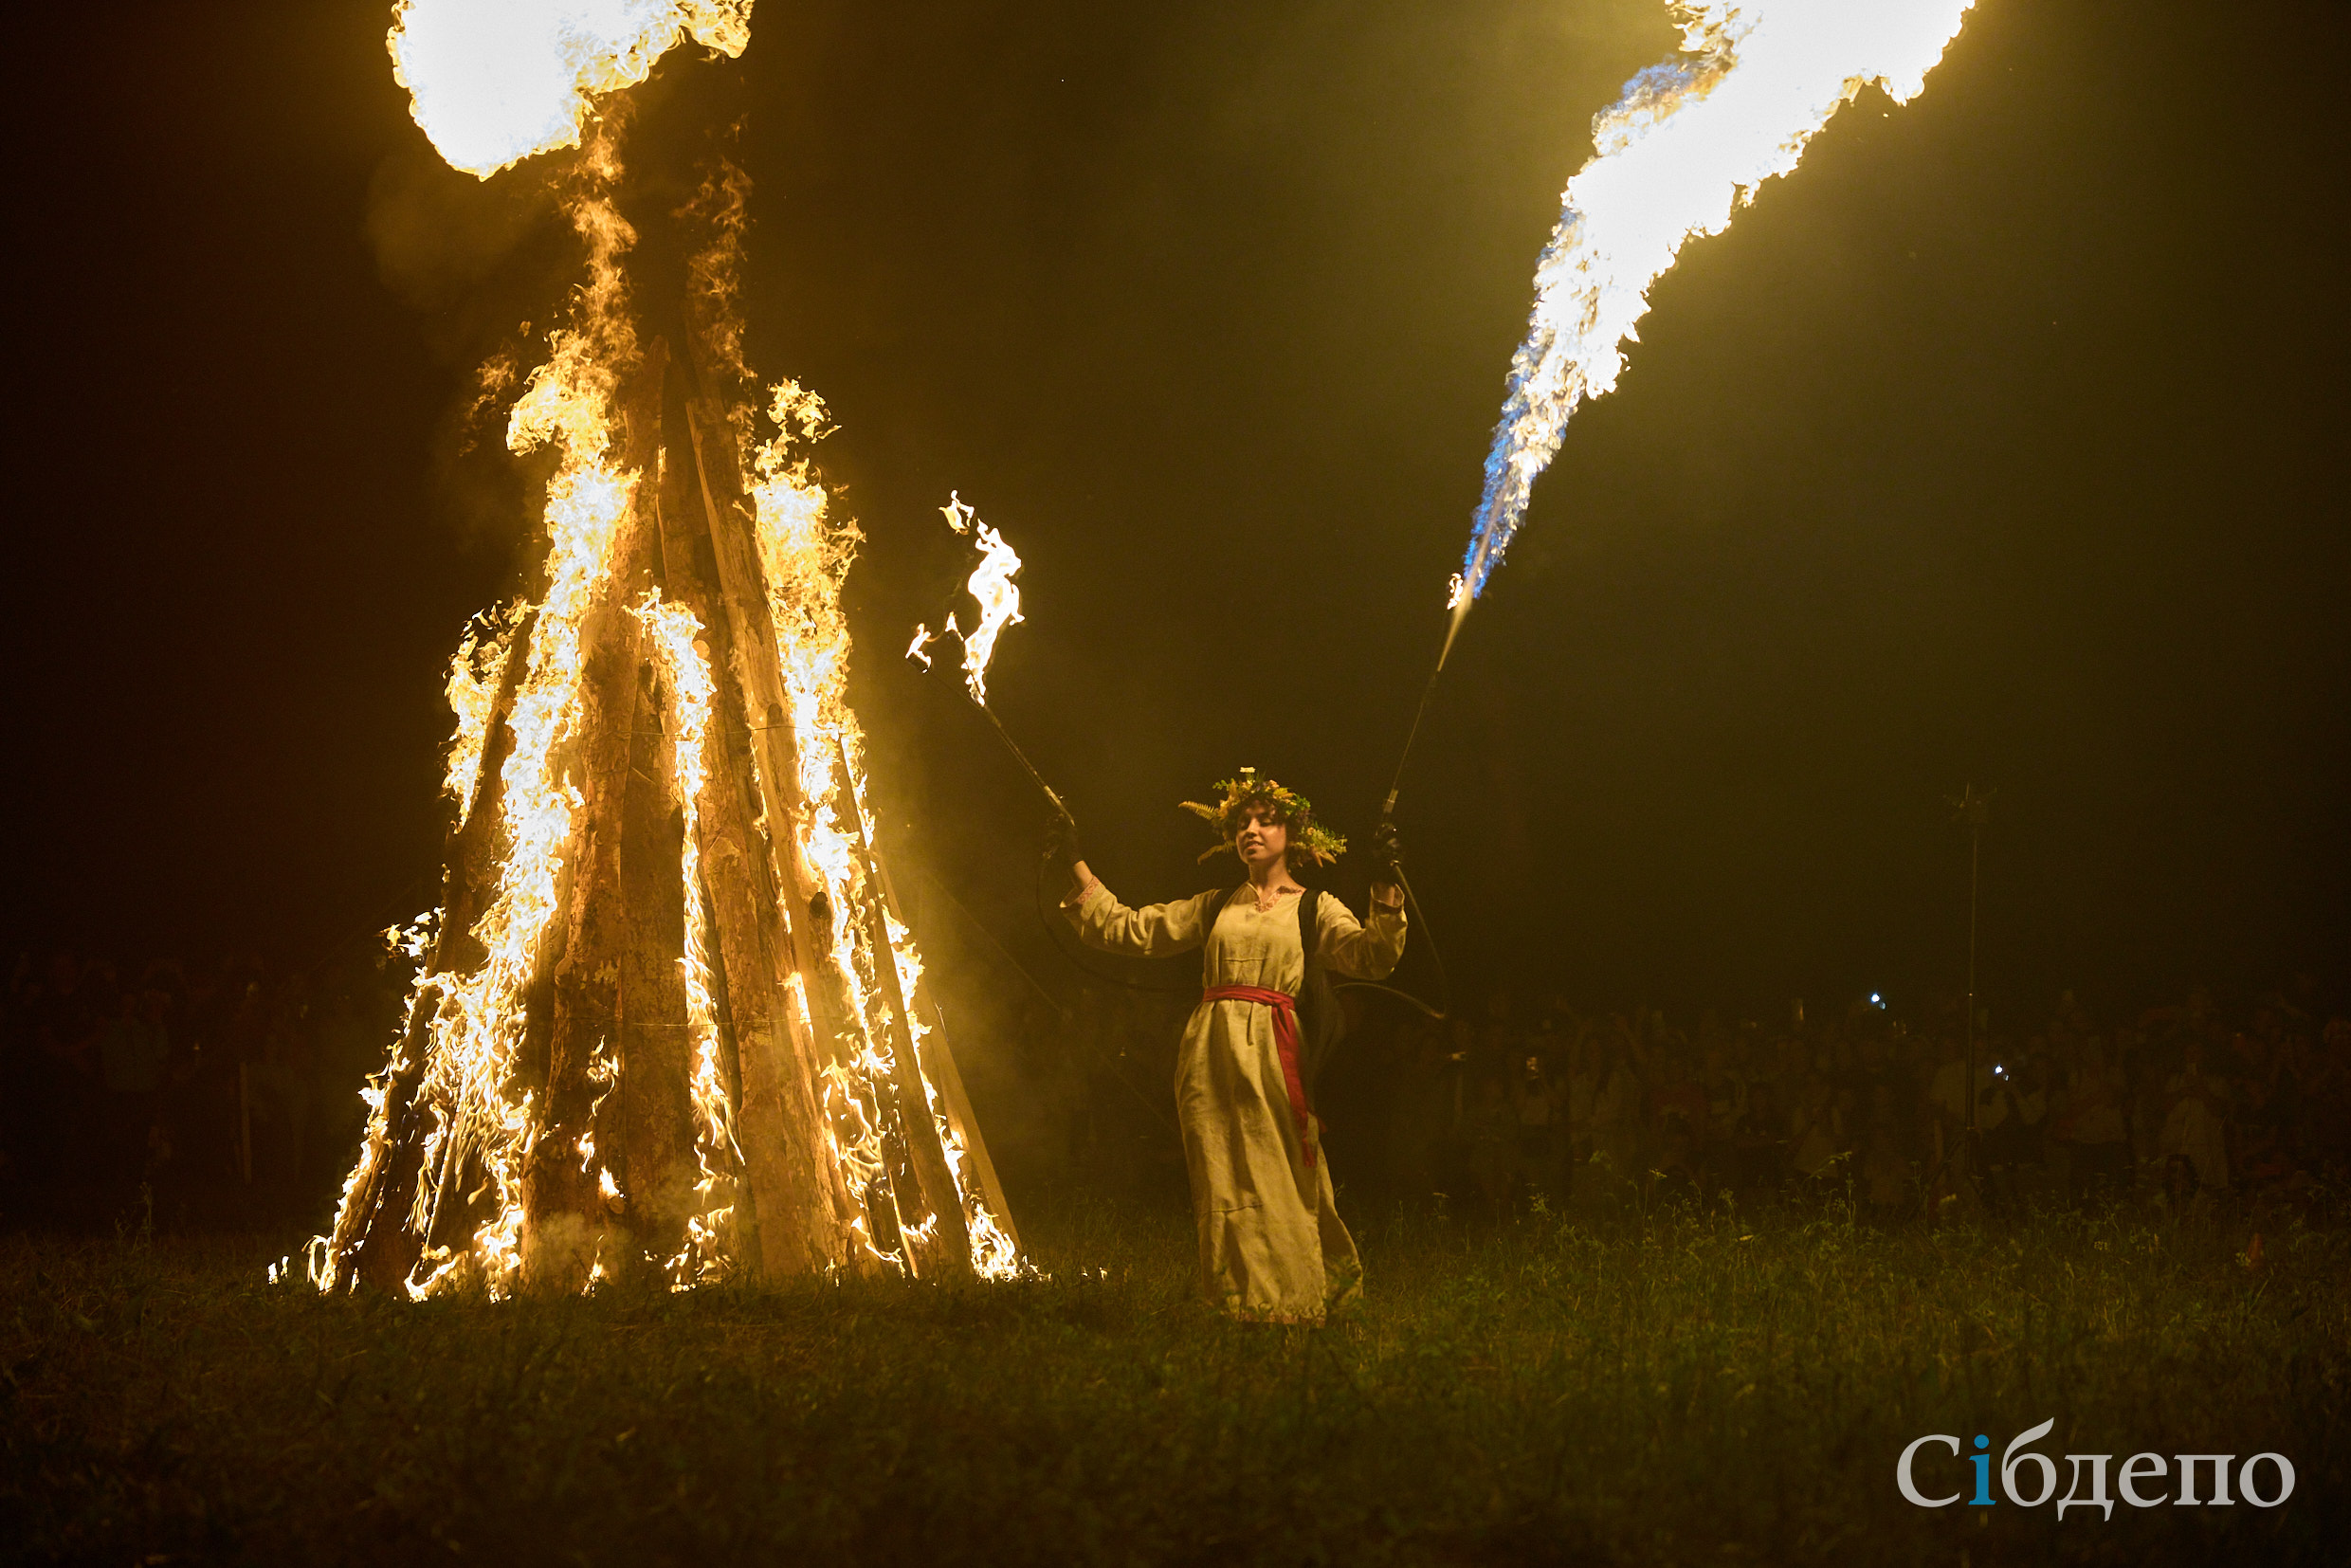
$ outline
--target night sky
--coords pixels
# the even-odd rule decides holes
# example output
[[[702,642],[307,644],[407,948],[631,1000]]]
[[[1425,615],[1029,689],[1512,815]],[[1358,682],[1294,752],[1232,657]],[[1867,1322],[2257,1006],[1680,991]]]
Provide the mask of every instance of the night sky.
[[[1460,984],[1758,1012],[1882,990],[1898,1005],[1961,983],[1967,851],[1945,800],[1968,781],[1998,791],[1984,859],[1984,969],[1995,1006],[2035,1012],[2067,985],[2107,1008],[2316,977],[2340,997],[2351,951],[2351,538],[2344,501],[2344,9],[1985,0],[1911,106],[1866,94],[1721,237],[1693,244],[1660,285],[1618,392],[1580,411],[1442,685],[1399,811],[1416,883]],[[706,101],[743,109],[756,226],[746,300],[754,363],[824,394],[840,424],[820,463],[869,538],[850,586],[857,684],[896,852],[1061,987],[1028,903],[1043,811],[951,684],[897,658],[963,570],[937,509],[956,489],[1024,554],[1027,623],[1007,634],[991,682],[1000,714],[1078,811],[1093,865],[1130,903],[1200,890],[1199,825],[1175,808],[1244,762],[1305,791],[1343,830],[1368,830],[1431,660],[1537,256],[1598,109],[1672,44],[1658,0],[1372,0],[1137,7],[761,1],[738,67],[673,59],[651,85],[647,135]],[[439,167],[391,79],[384,4],[213,4],[49,9],[30,21],[9,105],[15,158],[8,941],[310,961],[431,902],[442,839],[440,681],[464,618],[517,585],[531,523],[457,417],[473,363],[527,318],[544,325],[562,270],[540,169],[482,186]]]

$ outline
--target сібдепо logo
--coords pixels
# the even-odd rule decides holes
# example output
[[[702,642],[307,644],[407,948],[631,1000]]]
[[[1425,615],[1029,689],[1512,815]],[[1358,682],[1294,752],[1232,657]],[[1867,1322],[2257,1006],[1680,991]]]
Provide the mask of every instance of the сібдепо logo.
[[[2144,1451],[2126,1459],[2113,1477],[2122,1501],[2141,1509],[2161,1505],[2233,1505],[2239,1499],[2260,1507],[2279,1507],[2292,1495],[2297,1475],[2290,1460],[2275,1451],[2253,1454],[2237,1466],[2235,1454],[2184,1453],[2170,1457]],[[1971,1506],[1995,1506],[1990,1436],[1978,1432],[1973,1439],[1974,1453],[1960,1464],[1961,1439],[1946,1433],[1917,1437],[1904,1449],[1895,1466],[1896,1485],[1906,1501],[1923,1507],[1941,1507],[1964,1501]],[[1997,1484],[2007,1503],[2029,1509],[2050,1502],[2059,1488],[2056,1461],[2032,1448],[2053,1430],[2053,1418],[2014,1436],[2001,1451]],[[2114,1454],[2064,1454],[2071,1468],[2066,1497],[2057,1500],[2057,1518],[2069,1506],[2096,1505],[2110,1520],[2115,1500],[2107,1494],[2108,1468]],[[2172,1462],[2178,1464],[2178,1492],[2170,1493]],[[1936,1448],[1947,1449],[1949,1460],[1933,1452]]]

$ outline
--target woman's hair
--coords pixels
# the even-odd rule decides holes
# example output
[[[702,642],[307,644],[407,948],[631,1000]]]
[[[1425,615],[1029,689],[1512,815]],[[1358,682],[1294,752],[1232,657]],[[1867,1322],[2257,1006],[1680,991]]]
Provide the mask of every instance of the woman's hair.
[[[1242,768],[1237,775],[1216,783],[1221,797],[1214,806],[1187,800],[1181,807],[1209,822],[1219,833],[1219,842],[1198,857],[1204,863],[1224,852],[1237,853],[1237,838],[1252,808],[1265,807],[1287,830],[1286,863],[1294,869],[1309,864],[1329,864],[1346,849],[1343,837],[1315,823],[1310,803],[1303,796],[1268,778],[1261,778],[1252,768]]]

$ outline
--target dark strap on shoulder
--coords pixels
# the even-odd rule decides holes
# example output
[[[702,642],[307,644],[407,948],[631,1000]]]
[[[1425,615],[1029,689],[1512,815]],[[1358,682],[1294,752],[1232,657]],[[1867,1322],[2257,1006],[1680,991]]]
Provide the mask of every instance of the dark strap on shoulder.
[[[1300,1069],[1309,1092],[1324,1062],[1346,1030],[1342,1011],[1317,963],[1321,889],[1304,889],[1296,901],[1303,961],[1296,1003],[1301,1040]],[[1207,939],[1223,912],[1246,887],[1234,887],[1217,896],[1215,888],[1201,896],[1212,899],[1207,918],[1207,934],[1203,938],[1202,990],[1211,989],[1212,977],[1208,969]]]
[[[1243,889],[1239,885],[1229,889],[1210,889],[1203,897],[1217,895],[1210,907],[1204,923],[1202,949],[1202,983],[1204,990],[1210,985],[1212,977],[1209,971],[1208,945],[1215,925],[1225,909]]]

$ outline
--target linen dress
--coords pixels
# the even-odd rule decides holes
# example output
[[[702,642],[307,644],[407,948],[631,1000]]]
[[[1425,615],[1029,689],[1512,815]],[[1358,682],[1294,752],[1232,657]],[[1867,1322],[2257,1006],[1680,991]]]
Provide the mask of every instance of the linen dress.
[[[1212,1299],[1236,1317],[1274,1322],[1317,1322],[1359,1293],[1361,1266],[1353,1239],[1336,1213],[1332,1179],[1321,1151],[1320,1123],[1309,1115],[1303,1131],[1292,1106],[1270,1005],[1239,999],[1202,999],[1187,1024],[1177,1054],[1175,1091],[1195,1215],[1201,1285]],[[1156,957],[1206,946],[1204,974],[1210,989],[1240,985],[1299,994],[1305,976],[1296,894],[1285,894],[1261,914],[1249,891],[1222,890],[1132,910],[1096,882],[1073,913],[1082,939],[1106,951]],[[1331,974],[1371,980],[1385,978],[1401,957],[1405,916],[1375,906],[1371,924],[1362,925],[1339,899],[1308,891],[1317,903],[1317,961]],[[1212,931],[1204,928],[1220,902]]]

